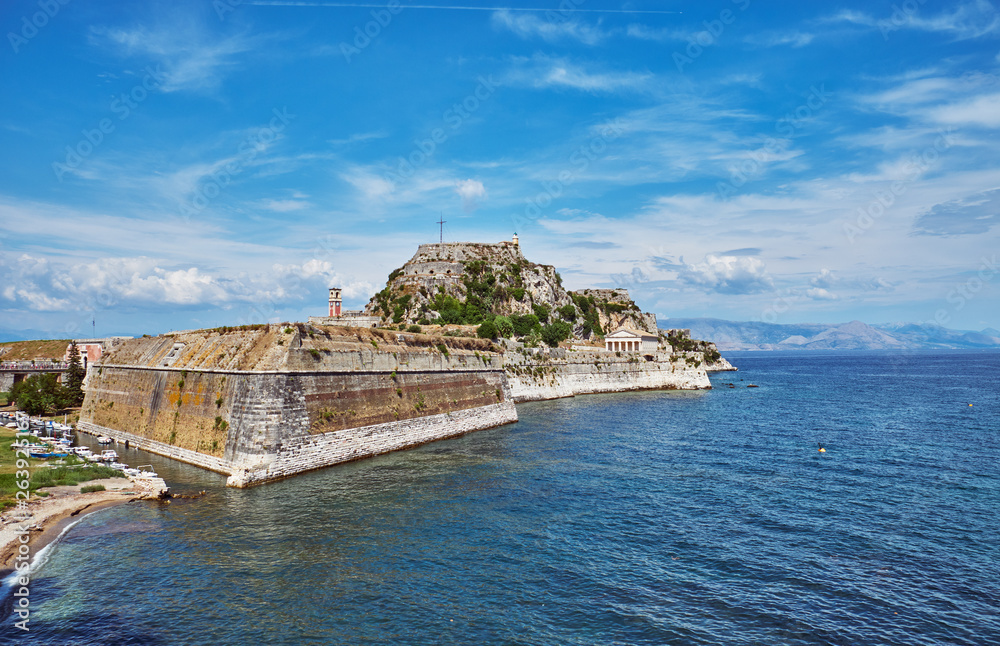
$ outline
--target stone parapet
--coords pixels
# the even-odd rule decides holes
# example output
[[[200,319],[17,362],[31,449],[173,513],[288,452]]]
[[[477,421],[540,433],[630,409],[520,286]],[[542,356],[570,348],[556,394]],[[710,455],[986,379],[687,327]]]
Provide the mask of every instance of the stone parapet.
[[[623,353],[619,356],[613,352],[598,350],[552,353],[541,351],[505,354],[505,366],[512,399],[517,402],[553,399],[584,394],[641,390],[710,389],[711,383],[703,367],[689,364],[686,356],[662,352],[654,353],[652,362],[634,353]]]

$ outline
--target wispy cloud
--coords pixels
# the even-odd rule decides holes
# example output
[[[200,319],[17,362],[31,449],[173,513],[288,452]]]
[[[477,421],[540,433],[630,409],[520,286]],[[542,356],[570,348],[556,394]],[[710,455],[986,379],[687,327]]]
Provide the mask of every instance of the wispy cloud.
[[[927,75],[910,78],[873,94],[859,96],[859,104],[894,114],[907,116],[922,122],[948,126],[966,126],[992,128],[1000,127],[1000,93],[990,84],[977,83],[974,78],[947,76],[928,69]]]
[[[843,10],[821,19],[820,23],[837,23],[844,22],[880,30],[886,37],[893,32],[902,29],[906,29],[947,34],[957,40],[968,40],[1000,31],[1000,14],[988,0],[972,0],[960,3],[950,10],[946,10],[934,15],[925,15],[924,8],[918,5],[913,7],[904,3],[892,5],[890,13],[883,16],[876,16],[863,12],[851,10]]]
[[[929,118],[942,124],[978,126],[990,128],[1000,128],[1000,92],[986,95],[961,100],[929,109],[926,113]]]
[[[966,235],[986,233],[993,227],[1000,224],[1000,188],[976,194],[965,198],[953,200],[936,205],[918,217],[914,224],[914,232],[919,234],[941,236]]]
[[[127,57],[140,57],[162,65],[164,78],[158,89],[164,92],[191,91],[212,89],[218,86],[227,71],[237,66],[245,59],[241,56],[259,46],[262,38],[243,35],[236,35],[220,39],[207,36],[197,26],[186,25],[152,30],[140,27],[130,29],[97,27],[92,28],[91,39],[92,44],[111,46],[117,53]]]
[[[663,28],[659,29],[652,28],[646,25],[638,23],[628,24],[625,32],[628,37],[641,40],[660,42],[683,42],[687,40],[692,36],[691,32]]]
[[[559,19],[559,14],[552,13],[544,19],[533,13],[513,12],[506,10],[494,12],[490,20],[495,28],[507,30],[522,38],[527,39],[537,37],[549,42],[564,40],[575,40],[587,45],[595,45],[606,39],[610,34],[602,29],[599,25],[588,25],[574,19]]]
[[[789,46],[795,48],[803,47],[811,43],[816,38],[814,34],[797,31],[790,31],[786,32],[765,32],[749,35],[744,38],[744,42],[751,45],[762,47]]]
[[[274,199],[268,199],[255,203],[260,208],[266,210],[283,213],[298,211],[313,206],[310,202],[298,199],[286,199],[282,200]]]
[[[532,59],[519,61],[517,65],[507,73],[506,82],[512,85],[524,85],[541,89],[550,88],[568,88],[593,93],[611,93],[625,91],[633,92],[643,90],[653,78],[652,74],[627,71],[591,71],[578,64],[562,58],[551,58],[541,55],[535,55]]]
[[[916,13],[911,16],[910,24],[915,29],[926,31],[947,33],[960,40],[975,38],[988,34],[997,32],[1000,27],[1000,15],[989,0],[975,0],[971,2],[961,3],[951,11],[945,11],[937,15],[925,17],[921,13]]]
[[[329,143],[335,146],[343,146],[372,140],[383,139],[389,136],[388,132],[380,130],[380,131],[357,133],[351,135],[345,138],[333,139],[329,140]]]

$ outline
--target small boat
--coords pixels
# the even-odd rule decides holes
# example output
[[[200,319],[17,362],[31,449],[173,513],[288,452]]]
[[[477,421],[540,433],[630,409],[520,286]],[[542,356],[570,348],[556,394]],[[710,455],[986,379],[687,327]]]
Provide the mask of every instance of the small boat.
[[[98,444],[103,444],[101,445],[113,443],[112,442],[113,440],[109,437],[105,436],[100,436],[97,440]]]
[[[87,447],[83,446],[79,446],[81,447],[76,447],[72,450],[79,456],[86,457],[92,454],[91,450]]]
[[[100,455],[100,459],[103,461],[117,461],[119,456],[118,456],[117,452],[111,449],[103,450]]]
[[[43,444],[32,444],[28,445],[12,445],[12,449],[22,451],[27,451],[31,454],[38,453],[43,453],[51,451],[51,447],[47,445]]]
[[[137,468],[140,470],[138,477],[154,478],[158,477],[158,475],[153,469],[152,465],[141,465]],[[145,468],[149,470],[141,470]]]
[[[33,451],[29,453],[30,457],[35,458],[43,459],[56,458],[61,458],[66,457],[70,454],[66,453],[44,452],[37,451]]]
[[[7,428],[13,429],[17,428],[17,424],[14,422],[10,422],[4,425]]]
[[[101,459],[99,455],[89,454],[85,456],[87,461],[94,462],[99,462]]]
[[[126,476],[130,476],[137,477],[141,472],[140,470],[135,468],[129,467],[122,469]]]
[[[128,469],[128,465],[120,462],[114,461],[109,466],[114,469],[121,470],[119,471],[124,471]]]

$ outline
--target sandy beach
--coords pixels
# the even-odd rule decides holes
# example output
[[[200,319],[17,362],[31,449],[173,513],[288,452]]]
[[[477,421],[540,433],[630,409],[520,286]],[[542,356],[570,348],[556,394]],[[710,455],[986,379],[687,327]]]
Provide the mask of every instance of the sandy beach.
[[[26,508],[31,515],[22,517],[14,510],[9,510],[0,517],[0,578],[5,577],[13,568],[13,560],[18,548],[18,536],[22,527],[31,527],[29,543],[32,555],[36,554],[46,545],[55,540],[67,525],[90,513],[115,505],[157,497],[152,491],[127,478],[110,478],[86,482],[76,486],[65,486],[48,488],[44,490],[50,494],[46,497],[33,499]],[[105,491],[80,493],[81,486],[98,485],[105,486]]]

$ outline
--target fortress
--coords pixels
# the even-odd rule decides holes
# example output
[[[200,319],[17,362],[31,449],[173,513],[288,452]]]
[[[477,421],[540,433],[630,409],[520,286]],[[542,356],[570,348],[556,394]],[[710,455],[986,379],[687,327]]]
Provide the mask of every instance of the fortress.
[[[126,340],[88,370],[88,385],[78,428],[228,475],[229,486],[243,487],[287,477],[302,472],[517,421],[516,402],[572,396],[577,394],[650,389],[710,389],[706,368],[714,346],[656,331],[653,316],[640,313],[622,289],[567,295],[553,267],[525,262],[516,241],[497,244],[422,245],[413,260],[391,274],[388,285],[363,313],[342,311],[339,288],[331,288],[328,317],[311,317],[308,323],[217,328]],[[604,344],[535,348],[520,342],[409,332],[406,320],[453,316],[437,311],[426,281],[434,281],[434,295],[476,290],[486,281],[483,267],[507,268],[494,291],[493,306],[529,312],[534,304],[559,310],[584,333],[626,321],[640,331],[645,346],[626,351],[610,351]],[[716,369],[732,369],[722,358]],[[395,284],[403,296],[391,295]],[[386,329],[394,318],[397,330]]]

